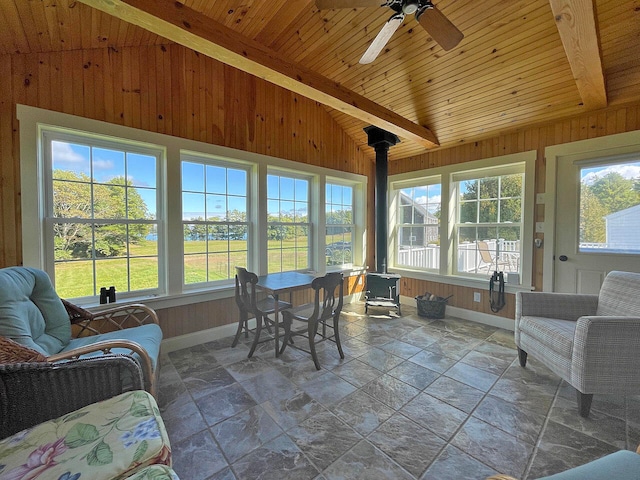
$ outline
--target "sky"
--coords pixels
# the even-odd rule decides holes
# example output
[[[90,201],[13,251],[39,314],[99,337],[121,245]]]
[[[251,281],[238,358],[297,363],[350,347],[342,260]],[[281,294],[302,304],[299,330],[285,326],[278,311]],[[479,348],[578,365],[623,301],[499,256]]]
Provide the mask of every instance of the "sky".
[[[584,184],[589,185],[593,183],[596,179],[601,178],[612,172],[617,172],[625,178],[630,179],[640,178],[640,162],[629,162],[622,164],[610,165],[602,167],[586,168],[581,169],[581,182]]]
[[[106,182],[115,177],[126,175],[143,198],[151,213],[155,215],[156,158],[152,156],[115,150],[59,141],[52,141],[53,169],[69,170],[79,174],[91,175],[92,161],[94,182]],[[230,210],[246,212],[247,180],[248,174],[246,170],[203,164],[195,162],[182,162],[183,219],[201,218],[221,215]],[[276,215],[280,212],[294,212],[300,217],[307,217],[309,198],[309,180],[272,175],[267,175],[267,208],[269,214]],[[329,210],[341,210],[352,204],[353,188],[337,185],[327,185],[326,196]]]

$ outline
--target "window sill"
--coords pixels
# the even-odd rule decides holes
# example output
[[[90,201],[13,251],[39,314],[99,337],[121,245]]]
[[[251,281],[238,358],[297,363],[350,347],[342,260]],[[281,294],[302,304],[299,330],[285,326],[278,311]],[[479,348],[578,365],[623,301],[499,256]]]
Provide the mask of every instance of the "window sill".
[[[485,290],[489,290],[489,283],[490,275],[484,277],[468,277],[457,275],[443,275],[435,273],[396,267],[389,270],[389,273],[395,273],[417,279],[422,280],[453,285]],[[514,294],[519,291],[531,291],[535,288],[529,285],[511,284],[505,283],[505,292]]]

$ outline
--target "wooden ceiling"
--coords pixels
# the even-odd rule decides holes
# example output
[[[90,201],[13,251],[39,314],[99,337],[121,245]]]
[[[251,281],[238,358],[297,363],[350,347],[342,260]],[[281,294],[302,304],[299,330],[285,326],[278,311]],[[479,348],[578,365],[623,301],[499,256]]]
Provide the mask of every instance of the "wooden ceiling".
[[[421,154],[436,143],[444,147],[484,138],[502,131],[584,112],[595,108],[583,89],[597,89],[575,66],[586,65],[587,73],[601,70],[606,86],[606,105],[640,101],[640,0],[594,0],[595,34],[567,40],[558,33],[561,20],[570,25],[577,6],[584,5],[584,0],[441,0],[433,2],[466,36],[459,45],[446,53],[409,14],[379,57],[370,65],[359,65],[359,58],[393,12],[386,7],[318,11],[313,0],[186,0],[183,8],[200,27],[193,26],[193,33],[225,48],[242,45],[238,54],[277,72],[272,76],[260,70],[256,74],[311,97],[319,90],[317,99],[326,105],[338,123],[359,145],[367,145],[363,129],[372,119],[397,125],[403,141],[390,151],[391,160]],[[86,3],[106,9],[121,2],[137,11],[153,13],[157,0],[1,0],[0,9],[0,55],[183,42],[181,35],[170,35],[165,28],[126,12],[127,23]],[[600,57],[580,48],[595,37],[599,41]],[[571,14],[560,18],[564,6]],[[434,140],[419,141],[432,133]]]

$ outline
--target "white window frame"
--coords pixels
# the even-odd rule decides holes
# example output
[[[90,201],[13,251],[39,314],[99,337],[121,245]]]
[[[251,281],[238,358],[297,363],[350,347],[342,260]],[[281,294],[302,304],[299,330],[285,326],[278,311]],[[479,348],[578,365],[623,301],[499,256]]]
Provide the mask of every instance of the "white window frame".
[[[254,233],[252,227],[252,215],[251,204],[253,195],[252,190],[252,185],[254,184],[253,171],[251,165],[241,162],[227,160],[208,155],[204,155],[197,152],[193,152],[181,151],[181,173],[183,162],[199,164],[205,166],[210,166],[226,168],[244,171],[247,176],[246,193],[247,205],[246,203],[247,217],[246,222],[220,221],[214,221],[205,218],[203,221],[190,221],[182,219],[182,225],[183,229],[186,224],[200,224],[205,226],[220,225],[224,225],[228,226],[242,224],[246,225],[247,229],[247,264],[251,264],[251,250],[250,246],[253,241]],[[234,278],[233,265],[230,265],[230,278],[222,280],[209,280],[204,282],[184,283],[184,264],[183,262],[183,286],[185,290],[201,288],[207,285],[226,284]],[[183,261],[187,256],[183,250]],[[181,189],[182,187],[182,174],[181,176]],[[180,193],[184,194],[182,188]]]
[[[295,180],[302,180],[307,182],[307,222],[269,222],[268,217],[265,217],[267,224],[267,233],[270,226],[283,226],[306,227],[309,234],[307,260],[307,267],[300,269],[295,269],[291,271],[303,271],[314,270],[317,266],[316,256],[312,254],[316,248],[317,242],[314,242],[314,231],[317,230],[318,222],[314,222],[312,216],[312,211],[318,208],[316,200],[312,199],[311,191],[313,183],[313,177],[302,173],[274,168],[269,168],[267,172],[267,177],[270,176]],[[269,200],[276,200],[274,197],[268,197],[268,189],[266,192],[266,202],[268,207]],[[266,250],[267,262],[269,257],[268,238],[268,234],[266,240],[267,246]],[[282,201],[282,197],[280,195],[277,200]],[[277,270],[279,271],[287,271],[289,270]],[[282,252],[282,248],[278,249]],[[297,248],[295,250],[297,256]],[[295,200],[290,201],[295,202]]]
[[[390,268],[393,272],[409,275],[415,278],[456,285],[473,287],[486,284],[488,276],[463,275],[456,272],[455,259],[456,248],[457,192],[454,186],[454,181],[467,174],[469,179],[475,176],[494,176],[491,172],[504,171],[505,166],[520,165],[525,173],[524,185],[521,245],[521,267],[520,284],[507,284],[507,291],[530,290],[533,271],[532,263],[533,253],[535,191],[535,163],[537,156],[537,150],[523,152],[458,164],[389,176],[389,231],[394,233],[390,235],[389,243],[391,263]],[[397,238],[395,234],[397,227],[398,197],[400,189],[430,183],[438,183],[436,179],[440,179],[441,188],[440,267],[437,271],[405,267],[397,264]]]
[[[333,227],[341,227],[351,229],[352,246],[351,244],[351,262],[342,264],[330,265],[326,265],[327,270],[331,271],[338,270],[345,268],[349,268],[353,266],[354,256],[356,253],[356,246],[358,242],[356,240],[357,225],[355,220],[356,212],[355,206],[357,185],[343,181],[343,180],[327,178],[325,186],[332,185],[351,188],[352,192],[351,204],[352,220],[351,224],[328,224],[325,222],[324,236],[325,242],[324,248],[326,257],[327,244],[326,246],[326,229]],[[324,205],[324,212],[326,217],[326,208],[328,204],[325,197]],[[326,197],[326,187],[325,189],[325,195]]]
[[[133,301],[143,301],[153,308],[167,308],[201,302],[232,297],[234,293],[234,280],[188,288],[183,284],[183,242],[181,188],[181,159],[184,155],[196,154],[239,165],[243,165],[250,170],[251,196],[248,207],[251,213],[251,232],[255,240],[249,247],[248,268],[259,274],[267,274],[266,249],[266,175],[271,168],[311,178],[310,197],[310,217],[312,224],[310,271],[320,274],[325,273],[325,239],[324,190],[327,179],[339,178],[354,185],[354,219],[356,223],[356,249],[353,267],[340,269],[348,276],[363,272],[366,247],[367,215],[367,176],[360,175],[196,141],[23,105],[17,105],[17,116],[20,123],[20,153],[23,265],[44,269],[53,277],[54,273],[49,264],[44,239],[44,222],[45,216],[42,144],[41,129],[48,128],[84,133],[114,139],[121,143],[145,144],[164,151],[163,171],[157,187],[164,195],[157,209],[158,218],[161,214],[165,220],[158,225],[158,235],[163,237],[163,248],[157,253],[165,259],[159,267],[159,293],[126,299]],[[94,302],[77,302],[87,307],[95,306]]]

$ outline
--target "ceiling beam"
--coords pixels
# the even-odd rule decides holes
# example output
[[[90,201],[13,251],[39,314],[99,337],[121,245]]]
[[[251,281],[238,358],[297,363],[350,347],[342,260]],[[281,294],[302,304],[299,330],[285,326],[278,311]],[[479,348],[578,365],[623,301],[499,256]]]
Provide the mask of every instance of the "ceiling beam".
[[[174,0],[79,0],[81,2],[131,24],[139,26],[153,33],[241,70],[395,134],[402,138],[416,142],[428,148],[432,148],[439,145],[437,138],[428,128],[419,125],[309,69],[284,58],[276,52],[193,10]]]
[[[549,0],[566,54],[583,103],[589,109],[603,108],[607,106],[607,100],[605,82],[599,45],[599,37],[597,31],[593,0]]]

